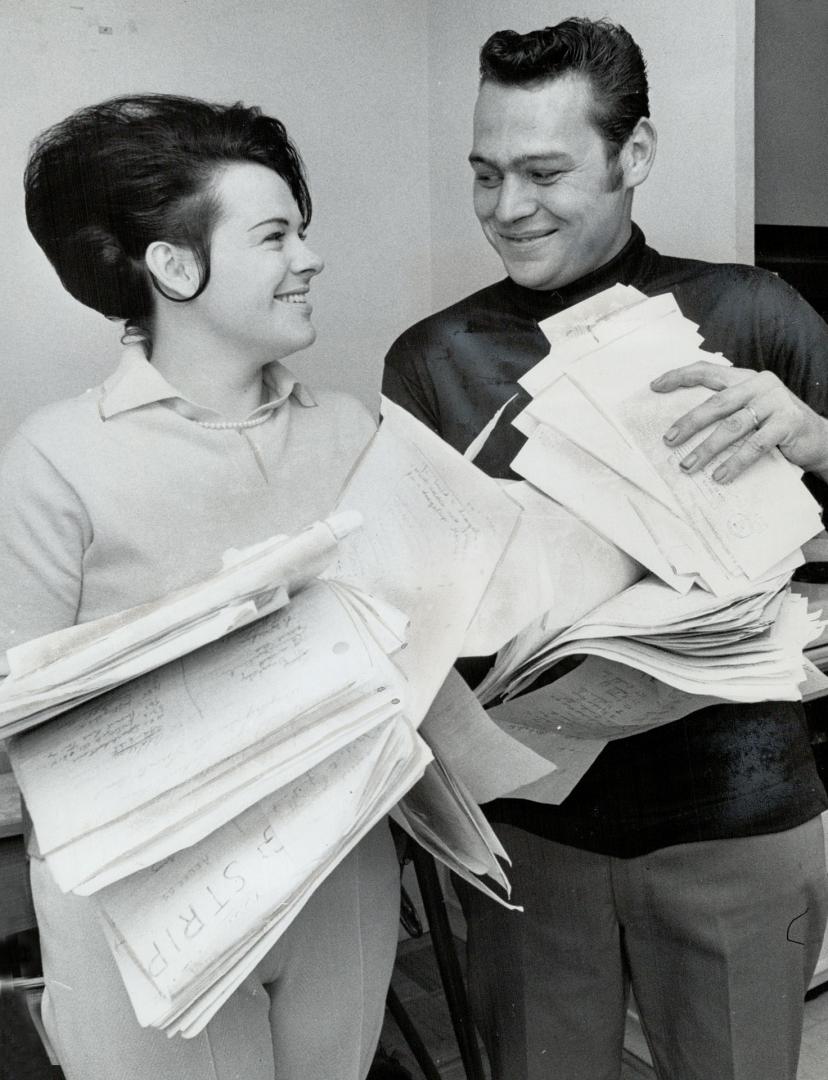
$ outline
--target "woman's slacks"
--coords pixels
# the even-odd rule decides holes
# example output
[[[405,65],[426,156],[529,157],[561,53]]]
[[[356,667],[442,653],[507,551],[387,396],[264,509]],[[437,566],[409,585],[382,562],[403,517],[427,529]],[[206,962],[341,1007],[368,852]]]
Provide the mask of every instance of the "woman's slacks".
[[[399,905],[399,867],[386,820],[376,826],[326,879],[274,947],[199,1035],[190,1040],[139,1027],[91,902],[59,892],[42,860],[32,858],[31,877],[41,936],[46,987],[43,1006],[44,1023],[68,1080],[364,1080],[372,1061],[383,1018],[385,998],[396,951]]]

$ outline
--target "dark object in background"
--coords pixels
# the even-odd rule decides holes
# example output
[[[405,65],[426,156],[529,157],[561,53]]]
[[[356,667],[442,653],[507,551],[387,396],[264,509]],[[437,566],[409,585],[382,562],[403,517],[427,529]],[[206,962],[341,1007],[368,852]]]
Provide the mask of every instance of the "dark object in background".
[[[411,1073],[399,1063],[395,1055],[387,1053],[380,1044],[366,1080],[414,1080]]]
[[[765,225],[757,224],[755,228],[755,259],[756,265],[772,271],[797,290],[824,319],[828,322],[828,226]]]

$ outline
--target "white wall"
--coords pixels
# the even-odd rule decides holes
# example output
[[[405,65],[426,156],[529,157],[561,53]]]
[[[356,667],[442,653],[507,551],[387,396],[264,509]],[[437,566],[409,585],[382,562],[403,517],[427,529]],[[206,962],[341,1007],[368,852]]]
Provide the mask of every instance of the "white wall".
[[[431,178],[432,192],[432,305],[438,308],[499,276],[501,264],[482,238],[471,208],[471,171],[466,160],[471,143],[471,118],[477,83],[478,48],[493,31],[510,27],[521,32],[555,23],[573,14],[609,18],[626,26],[641,47],[648,65],[651,113],[660,137],[656,165],[644,187],[636,193],[634,215],[652,244],[665,252],[715,260],[753,261],[753,0],[579,0],[451,0],[431,5],[429,26]]]
[[[471,211],[468,154],[479,44],[494,30],[509,26],[526,31],[578,12],[623,21],[639,41],[650,64],[652,112],[662,137],[654,173],[637,196],[636,216],[652,242],[665,250],[715,259],[752,259],[752,54],[753,0],[605,0],[571,5],[569,0],[236,0],[77,0],[0,0],[0,39],[4,46],[0,80],[0,127],[4,135],[0,182],[5,244],[0,259],[0,339],[3,343],[0,443],[27,412],[43,402],[76,392],[101,380],[116,360],[118,329],[70,298],[25,229],[20,180],[31,137],[75,108],[123,91],[159,90],[259,104],[285,121],[308,164],[315,204],[312,238],[328,267],[315,286],[316,345],[289,362],[309,382],[347,388],[375,406],[382,358],[389,343],[410,322],[500,275],[500,264],[485,243]]]
[[[756,222],[766,224],[828,227],[828,127],[825,120],[828,115],[828,3],[824,0],[756,0]]]
[[[21,177],[31,137],[75,108],[117,93],[152,90],[258,104],[284,121],[307,162],[314,200],[313,247],[326,258],[327,268],[314,285],[317,343],[288,363],[311,383],[345,387],[376,405],[382,357],[392,339],[429,304],[429,210],[427,164],[426,4],[404,2],[381,6],[371,0],[100,0],[71,4],[57,0],[0,0],[0,35],[4,55],[0,71],[0,128],[4,136],[0,161],[0,207],[4,224],[4,243],[0,263],[0,340],[3,344],[0,444],[24,415],[42,402],[75,393],[100,381],[117,359],[119,329],[65,294],[49,264],[27,232],[23,214]]]

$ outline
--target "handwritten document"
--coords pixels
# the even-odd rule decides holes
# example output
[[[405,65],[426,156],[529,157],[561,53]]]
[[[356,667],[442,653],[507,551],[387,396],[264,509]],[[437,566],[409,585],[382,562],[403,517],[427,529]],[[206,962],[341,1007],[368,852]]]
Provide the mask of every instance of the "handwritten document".
[[[492,709],[489,713],[498,725],[517,725],[535,750],[543,746],[542,739],[550,729],[563,737],[587,739],[612,739],[637,733],[670,722],[721,700],[711,696],[684,693],[635,668],[609,661],[598,656],[588,656],[582,663],[555,682]]]
[[[688,591],[695,578],[677,571],[671,558],[673,543],[662,545],[655,540],[647,521],[638,510],[639,505],[647,505],[654,500],[604,463],[548,425],[538,424],[511,464],[513,470],[551,498],[563,505],[605,539],[621,548],[631,557],[679,591]]]
[[[229,809],[239,812],[257,798],[257,781],[273,786],[289,781],[391,711],[402,711],[404,687],[398,673],[339,588],[320,582],[301,591],[287,607],[220,640],[126,684],[66,715],[58,726],[44,725],[10,741],[10,756],[35,824],[38,841],[62,889],[100,885],[100,872],[121,873],[145,847],[144,860],[153,861],[175,850],[184,838],[190,844],[227,819]]]
[[[560,803],[574,788],[609,740],[634,734],[672,721],[715,702],[716,698],[705,695],[685,694],[635,668],[589,655],[581,664],[552,683],[487,709],[490,722],[497,726],[502,736],[544,761],[554,764],[554,770],[517,784],[508,772],[499,783],[496,771],[491,773],[488,797],[511,797],[552,804]]]
[[[456,659],[491,578],[517,522],[521,509],[498,484],[401,408],[384,399],[382,426],[358,463],[339,501],[337,509],[360,512],[365,526],[344,541],[329,575],[388,601],[411,617],[408,645],[395,659],[407,682],[407,716],[419,724]]]
[[[478,803],[484,803],[550,774],[556,767],[554,760],[540,754],[502,730],[491,712],[484,709],[475,695],[456,671],[452,671],[441,689],[420,728],[420,733],[437,756],[454,774]]]
[[[805,600],[784,593],[779,604],[772,600],[776,613],[770,627],[758,626],[755,632],[744,634],[739,630],[727,639],[721,634],[714,635],[715,646],[699,648],[698,634],[668,636],[662,643],[658,634],[637,636],[627,627],[620,633],[603,634],[597,625],[593,637],[584,625],[561,635],[547,646],[543,646],[518,670],[500,672],[500,688],[505,684],[507,696],[514,696],[533,683],[542,672],[566,657],[589,654],[631,666],[685,693],[715,696],[728,701],[800,700],[799,684],[805,679],[802,651],[806,644],[820,633],[822,623],[812,614],[808,614]]]
[[[356,740],[195,845],[98,893],[96,900],[117,961],[140,1022],[191,1035],[199,1031],[303,907],[310,894],[423,771],[430,756],[411,726],[392,719]]]
[[[513,423],[529,438],[511,465],[515,471],[572,510],[676,589],[696,584],[722,595],[773,567],[822,528],[817,505],[800,482],[801,473],[774,450],[726,486],[711,480],[720,458],[688,476],[679,465],[709,431],[705,430],[677,449],[668,447],[662,436],[677,418],[710,396],[708,389],[695,387],[660,395],[649,389],[650,380],[670,369],[703,359],[715,363],[730,363],[719,355],[701,351],[697,326],[683,317],[672,295],[649,298],[618,286],[594,298],[580,325],[571,326],[572,314],[552,317],[541,326],[553,343],[549,356],[520,381],[534,398]]]
[[[274,537],[245,551],[226,553],[223,567],[212,576],[158,600],[89,623],[76,625],[8,650],[9,677],[0,684],[0,733],[7,736],[31,727],[70,706],[183,655],[287,603],[289,595],[311,581],[332,559],[338,541],[359,525],[358,515],[337,515],[324,522],[318,522],[292,537]]]
[[[463,642],[461,656],[486,656],[495,652],[536,619],[545,615],[547,628],[555,625],[562,631],[599,603],[620,592],[644,574],[644,568],[618,547],[606,540],[568,510],[525,482],[506,482],[503,489],[521,508],[520,518],[488,586]]]

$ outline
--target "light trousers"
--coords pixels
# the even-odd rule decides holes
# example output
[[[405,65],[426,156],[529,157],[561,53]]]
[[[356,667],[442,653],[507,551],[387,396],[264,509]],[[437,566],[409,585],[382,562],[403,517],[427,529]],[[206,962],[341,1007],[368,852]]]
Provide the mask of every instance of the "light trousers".
[[[386,820],[372,830],[320,886],[282,937],[200,1034],[190,1040],[139,1026],[91,904],[86,899],[59,893],[43,861],[32,859],[32,883],[41,936],[46,987],[43,1008],[44,1022],[67,1080],[364,1080],[372,1061],[382,1024],[385,998],[396,951],[399,907],[399,867]]]
[[[795,1080],[802,1030],[804,996],[815,967],[825,930],[828,896],[822,823],[820,818],[780,834],[675,845],[630,860],[603,856],[546,840],[509,825],[494,827],[512,859],[513,900],[525,906],[524,914],[508,912],[460,882],[456,884],[468,921],[469,986],[473,1012],[493,1066],[493,1080],[619,1080],[629,987],[632,987],[659,1080]]]

